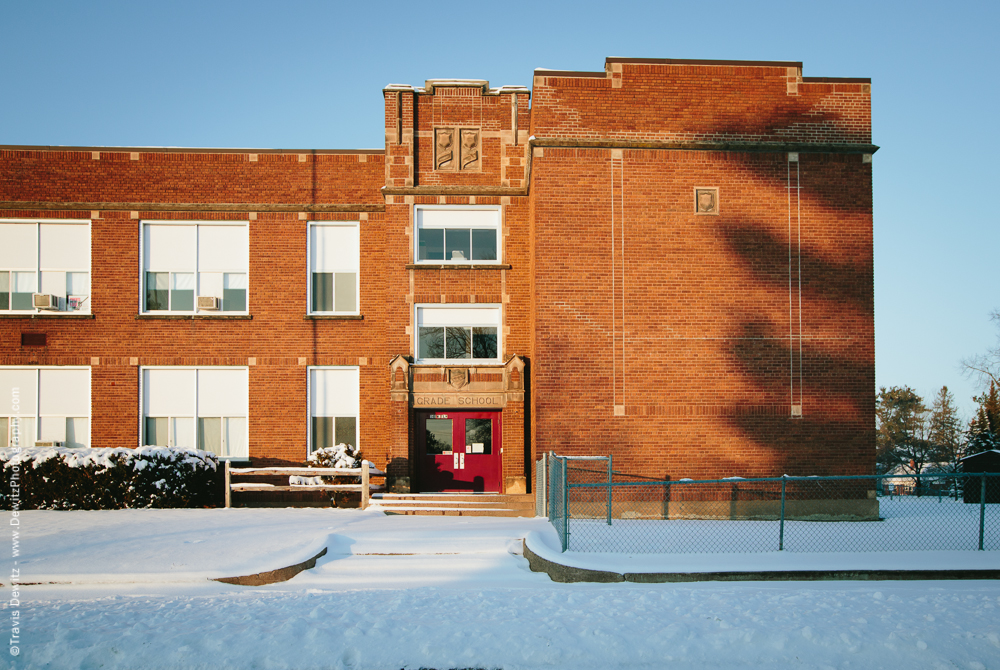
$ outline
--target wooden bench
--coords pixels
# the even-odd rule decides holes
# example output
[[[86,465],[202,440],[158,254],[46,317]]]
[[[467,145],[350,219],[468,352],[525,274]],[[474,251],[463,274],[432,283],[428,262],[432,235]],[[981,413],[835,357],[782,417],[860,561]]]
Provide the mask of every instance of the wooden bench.
[[[385,486],[370,483],[370,476],[385,477],[386,473],[370,465],[364,460],[360,468],[318,468],[296,467],[248,468],[233,468],[229,461],[225,461],[225,508],[231,508],[232,491],[253,491],[257,492],[272,491],[355,491],[361,492],[361,508],[366,509],[369,503],[371,490],[383,490]],[[361,476],[361,484],[286,485],[281,486],[264,483],[232,483],[231,478],[232,474],[243,475],[293,476]]]

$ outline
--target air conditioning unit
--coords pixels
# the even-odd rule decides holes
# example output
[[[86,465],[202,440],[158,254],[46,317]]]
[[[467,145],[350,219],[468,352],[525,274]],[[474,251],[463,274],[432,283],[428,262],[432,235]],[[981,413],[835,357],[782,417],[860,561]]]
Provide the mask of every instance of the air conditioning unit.
[[[220,310],[220,300],[218,297],[210,296],[199,296],[197,300],[197,305],[199,310]]]
[[[36,441],[35,444],[36,447],[63,447],[65,442],[61,441]]]
[[[52,310],[59,311],[59,297],[55,295],[33,293],[33,307],[37,309]]]

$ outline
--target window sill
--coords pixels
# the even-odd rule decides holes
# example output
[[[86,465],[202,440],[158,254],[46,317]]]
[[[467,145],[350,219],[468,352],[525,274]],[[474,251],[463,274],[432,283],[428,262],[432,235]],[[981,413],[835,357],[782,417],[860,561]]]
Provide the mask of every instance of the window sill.
[[[343,315],[339,314],[305,314],[302,319],[309,320],[364,320],[364,315],[360,314],[347,314]]]
[[[0,313],[0,319],[94,319],[95,315],[92,313]]]
[[[406,264],[405,269],[434,269],[438,270],[445,269],[498,269],[502,270],[511,269],[512,265],[508,264],[497,263],[487,264],[463,264],[453,263],[443,264],[418,263],[414,264]]]
[[[140,314],[135,317],[138,320],[252,320],[252,315],[248,314],[225,315],[219,314]]]

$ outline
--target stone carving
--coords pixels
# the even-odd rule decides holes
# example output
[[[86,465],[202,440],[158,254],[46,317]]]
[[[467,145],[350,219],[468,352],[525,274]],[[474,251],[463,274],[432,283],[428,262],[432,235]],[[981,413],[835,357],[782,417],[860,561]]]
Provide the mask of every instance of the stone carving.
[[[435,140],[434,169],[438,171],[479,171],[481,167],[481,142],[480,129],[472,128],[435,128],[434,133]]]
[[[461,148],[461,157],[460,170],[475,170],[479,168],[480,156],[480,142],[478,129],[462,129],[460,132]]]
[[[391,382],[390,391],[392,401],[407,401],[409,397],[409,362],[401,355],[396,355],[390,362],[390,378]]]
[[[449,384],[456,389],[460,389],[466,386],[469,382],[469,372],[465,369],[449,369]]]
[[[451,128],[436,128],[435,133],[435,170],[455,170],[457,162],[455,159],[455,129]]]
[[[718,188],[695,188],[695,211],[699,214],[719,214],[719,209]]]

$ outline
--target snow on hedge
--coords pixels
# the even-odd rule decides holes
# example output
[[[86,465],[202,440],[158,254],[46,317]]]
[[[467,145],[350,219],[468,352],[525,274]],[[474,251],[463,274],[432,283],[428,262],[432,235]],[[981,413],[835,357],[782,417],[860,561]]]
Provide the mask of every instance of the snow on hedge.
[[[109,509],[163,507],[199,507],[213,504],[221,491],[215,481],[219,458],[211,452],[178,448],[145,446],[136,449],[124,448],[105,448],[101,449],[56,447],[10,448],[0,450],[0,462],[5,480],[19,482],[19,487],[0,490],[0,507],[27,509]]]

